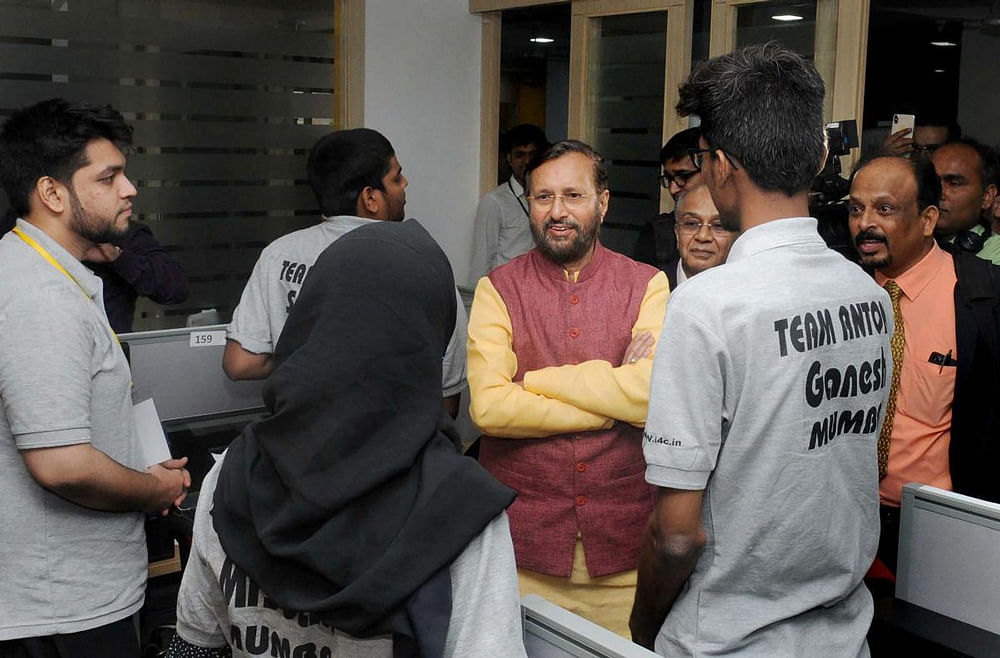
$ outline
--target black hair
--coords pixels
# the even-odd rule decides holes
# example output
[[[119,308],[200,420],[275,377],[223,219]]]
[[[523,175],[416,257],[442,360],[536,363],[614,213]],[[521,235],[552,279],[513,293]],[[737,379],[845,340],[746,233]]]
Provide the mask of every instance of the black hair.
[[[908,158],[903,156],[886,153],[872,153],[859,160],[852,171],[850,178],[852,184],[858,173],[864,168],[873,162],[880,159],[892,159],[906,164],[913,173],[916,184],[917,203],[919,212],[923,212],[928,206],[939,206],[942,190],[941,182],[929,158]]]
[[[677,110],[681,116],[696,115],[701,119],[700,131],[711,148],[721,150],[738,161],[756,185],[765,190],[781,191],[789,196],[808,189],[823,163],[825,138],[823,118],[824,83],[815,68],[792,51],[774,42],[745,47],[707,61],[694,71],[680,88]]]
[[[94,140],[107,139],[123,151],[132,144],[132,129],[124,120],[123,116],[109,105],[99,106],[57,98],[52,98],[18,110],[5,122],[0,132],[0,181],[15,212],[22,217],[29,215],[32,190],[40,178],[48,176],[68,185],[76,171],[87,164],[86,147]]]
[[[971,137],[963,137],[946,142],[941,146],[957,144],[964,145],[974,150],[978,157],[980,162],[980,168],[981,184],[984,191],[986,187],[992,184],[998,187],[998,191],[1000,191],[1000,162],[998,162],[998,155],[995,149]]]
[[[659,153],[659,161],[661,164],[674,159],[687,155],[690,150],[695,150],[699,148],[699,139],[702,131],[697,127],[686,129],[675,134],[664,144]]]
[[[593,166],[593,177],[596,190],[599,195],[608,187],[607,170],[602,156],[588,145],[578,140],[563,140],[549,146],[532,160],[526,168],[525,176],[526,182],[524,187],[530,191],[530,181],[531,173],[541,165],[571,153],[579,153],[589,158]]]
[[[962,135],[962,130],[960,124],[953,118],[947,118],[940,114],[932,112],[923,112],[917,111],[915,117],[915,127],[944,127],[947,132],[946,141],[953,141],[959,139]]]
[[[533,144],[540,151],[544,150],[549,146],[549,142],[543,130],[536,125],[524,123],[514,127],[505,133],[505,153],[511,150],[515,147]]]
[[[357,211],[357,198],[367,186],[384,191],[383,178],[389,173],[391,160],[395,153],[389,141],[377,131],[365,128],[334,131],[320,139],[311,150],[307,164],[308,181],[315,195],[322,214],[327,217],[339,215],[355,215]]]

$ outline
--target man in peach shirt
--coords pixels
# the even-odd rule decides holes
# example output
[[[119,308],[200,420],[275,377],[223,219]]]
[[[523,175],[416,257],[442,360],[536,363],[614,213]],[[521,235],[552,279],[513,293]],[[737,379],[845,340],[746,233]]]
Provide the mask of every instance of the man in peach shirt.
[[[669,291],[664,273],[602,247],[597,235],[608,206],[607,172],[599,155],[580,141],[566,141],[549,146],[528,168],[527,183],[531,227],[536,248],[480,278],[470,314],[467,350],[471,416],[483,432],[479,461],[502,482],[519,492],[508,511],[522,594],[534,593],[627,637],[627,620],[635,589],[639,539],[653,506],[653,490],[645,482],[641,438],[647,412],[653,337],[659,335]]]
[[[939,247],[933,237],[939,214],[941,182],[926,159],[909,160],[896,156],[878,156],[860,163],[853,176],[849,205],[850,231],[864,265],[874,268],[876,281],[890,291],[899,287],[897,325],[901,316],[903,344],[901,365],[894,368],[895,412],[890,418],[894,398],[891,390],[886,420],[887,463],[880,466],[881,534],[878,557],[895,572],[898,543],[899,507],[904,483],[918,482],[990,500],[1000,500],[1000,488],[995,470],[998,463],[998,420],[991,400],[1000,385],[997,334],[996,290],[1000,282],[1000,269],[967,253],[950,254]]]

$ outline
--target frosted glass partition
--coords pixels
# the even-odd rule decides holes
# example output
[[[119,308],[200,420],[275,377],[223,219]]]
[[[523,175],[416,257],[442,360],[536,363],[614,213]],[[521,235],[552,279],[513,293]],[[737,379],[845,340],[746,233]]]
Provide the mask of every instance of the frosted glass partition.
[[[591,55],[588,59],[588,96],[591,138],[594,146],[604,157],[608,165],[611,202],[602,239],[613,248],[630,251],[630,246],[612,243],[631,239],[633,243],[637,232],[617,229],[615,225],[640,226],[658,214],[660,194],[658,153],[662,145],[666,51],[667,11],[657,11],[593,18],[591,24],[592,36]]]
[[[334,84],[338,18],[331,0],[297,0],[293,2],[149,0],[135,1],[84,0],[78,1],[0,0],[0,121],[22,106],[56,96],[116,106],[135,128],[135,149],[129,158],[128,173],[140,192],[135,202],[136,219],[148,223],[159,241],[176,254],[190,276],[191,296],[183,305],[161,307],[142,299],[137,307],[136,330],[183,326],[187,315],[213,307],[227,321],[261,249],[275,237],[318,221],[315,201],[305,181],[306,156],[314,141],[334,128],[339,100]],[[0,193],[0,213],[8,206]]]

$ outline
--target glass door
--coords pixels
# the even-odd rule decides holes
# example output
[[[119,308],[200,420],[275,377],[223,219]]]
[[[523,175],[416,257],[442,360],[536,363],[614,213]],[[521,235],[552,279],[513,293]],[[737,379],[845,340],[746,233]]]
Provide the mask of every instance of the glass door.
[[[656,216],[668,197],[660,187],[657,178],[660,172],[659,151],[665,139],[687,126],[687,120],[676,116],[677,88],[690,70],[693,0],[641,0],[623,1],[577,0],[573,5],[570,65],[569,134],[590,144],[604,156],[608,167],[611,201],[602,232],[602,241],[611,248],[630,254],[640,227]]]
[[[827,95],[824,107],[824,118],[828,121],[860,119],[862,115],[865,55],[865,35],[867,31],[869,0],[715,0],[712,9],[710,47],[710,56],[718,56],[736,47],[776,40],[814,63],[826,83]]]

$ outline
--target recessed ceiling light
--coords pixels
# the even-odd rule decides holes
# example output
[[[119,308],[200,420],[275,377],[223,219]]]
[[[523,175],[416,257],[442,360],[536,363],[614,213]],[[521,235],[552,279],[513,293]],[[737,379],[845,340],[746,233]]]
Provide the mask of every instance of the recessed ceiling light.
[[[547,37],[533,37],[529,39],[531,43],[546,44],[553,43],[555,39]]]
[[[930,44],[934,46],[943,47],[954,47],[958,45],[957,43],[949,41],[931,41]]]
[[[945,71],[945,69],[934,69],[934,72],[937,73],[944,73]]]
[[[787,22],[803,20],[803,16],[788,14],[782,15],[775,15],[771,17],[773,20]]]

